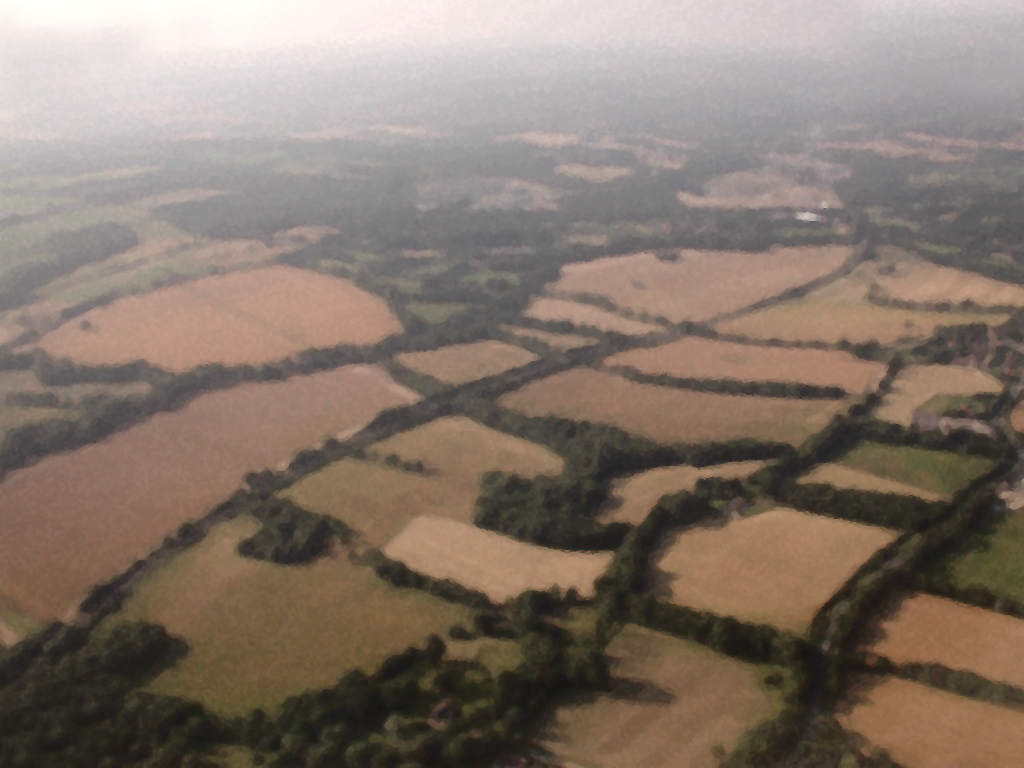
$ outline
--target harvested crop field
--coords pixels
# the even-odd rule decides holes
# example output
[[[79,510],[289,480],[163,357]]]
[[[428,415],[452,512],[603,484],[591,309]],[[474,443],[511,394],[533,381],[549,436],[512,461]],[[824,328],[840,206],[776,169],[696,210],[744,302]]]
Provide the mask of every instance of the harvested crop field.
[[[1024,306],[1024,287],[1000,281],[971,272],[937,265],[906,251],[890,247],[880,249],[881,258],[870,267],[874,279],[884,295],[890,298],[902,301],[930,304],[947,303],[954,305],[969,301],[983,307]]]
[[[583,597],[593,596],[595,581],[611,563],[612,553],[568,552],[529,544],[449,518],[425,515],[412,520],[383,550],[387,557],[401,562],[413,570],[436,579],[448,579],[484,594],[495,603],[503,603],[528,590],[544,591],[556,586],[564,592],[573,587]]]
[[[116,618],[157,622],[189,643],[189,655],[150,684],[154,692],[198,700],[219,715],[244,714],[258,706],[271,711],[287,697],[309,689],[330,686],[349,670],[358,668],[370,674],[387,657],[414,644],[421,645],[431,633],[442,635],[454,624],[469,620],[469,610],[415,590],[398,589],[378,578],[371,569],[352,564],[347,557],[327,557],[305,567],[283,566],[242,558],[235,553],[236,544],[260,528],[251,518],[242,518],[217,526],[204,541],[185,551],[141,582]]]
[[[542,297],[534,300],[523,313],[524,317],[537,320],[552,322],[569,322],[577,326],[595,328],[601,331],[614,332],[626,335],[639,336],[663,330],[661,326],[629,319],[588,304],[568,300]]]
[[[1017,405],[1013,410],[1010,416],[1010,422],[1014,430],[1020,432],[1024,432],[1024,402]]]
[[[836,462],[844,468],[869,473],[882,479],[911,486],[947,499],[976,478],[994,467],[994,463],[987,459],[914,447],[903,447],[872,443],[861,443]]]
[[[236,489],[245,473],[288,461],[297,451],[336,433],[363,425],[383,409],[415,402],[417,395],[397,385],[375,366],[349,366],[335,370],[271,383],[249,384],[200,396],[178,412],[159,414],[141,424],[74,452],[51,456],[30,467],[12,472],[0,485],[0,602],[42,620],[63,615],[96,583],[111,578],[156,547],[182,523],[200,517]]]
[[[695,527],[680,532],[668,543],[657,563],[670,603],[771,626],[799,634],[805,633],[816,613],[872,554],[895,539],[895,531],[781,508],[735,520],[719,528]]]
[[[126,363],[142,358],[162,368],[180,373],[208,362],[228,365],[257,364],[283,359],[308,348],[374,344],[402,330],[402,326],[383,300],[360,289],[348,280],[290,267],[280,266],[215,276],[127,298],[93,310],[45,335],[37,346],[56,358],[68,357],[77,362],[92,365]]]
[[[713,768],[720,764],[712,751],[717,745],[730,752],[744,733],[778,712],[780,696],[761,684],[766,668],[740,662],[690,642],[628,624],[608,646],[612,675],[621,682],[608,694],[599,694],[594,701],[558,707],[547,727],[542,745],[566,763],[593,768],[623,768],[627,766]]]
[[[861,735],[873,746],[885,749],[897,763],[905,768],[962,768],[977,766],[987,768],[1019,768],[1024,750],[1024,712],[962,697],[917,683],[886,677],[863,695],[850,712],[838,715],[842,727]]]
[[[685,192],[677,192],[677,198],[682,205],[695,208],[739,208],[754,209],[777,208],[796,208],[808,210],[844,207],[842,202],[830,185],[805,185],[786,175],[770,169],[758,171],[738,171],[713,178],[704,185],[704,196]]]
[[[912,425],[915,411],[933,397],[942,394],[962,395],[997,394],[1002,392],[1004,386],[998,379],[971,366],[947,365],[911,365],[902,370],[897,376],[892,387],[875,414],[878,419],[906,426]]]
[[[706,477],[729,478],[740,478],[747,477],[765,466],[765,462],[752,461],[748,462],[736,462],[704,467],[680,466],[657,468],[613,482],[611,503],[599,519],[603,523],[621,522],[639,525],[662,496],[694,489],[698,480]]]
[[[531,328],[508,326],[502,326],[502,330],[518,338],[529,339],[539,341],[554,349],[563,351],[596,344],[597,340],[593,338],[574,334],[558,334]]]
[[[1024,645],[1024,620],[928,594],[916,594],[903,600],[896,615],[880,624],[885,637],[871,647],[872,651],[898,664],[912,662],[939,664],[951,669],[970,671],[988,679],[1024,688],[1024,669],[1020,665],[1021,649]]]
[[[667,318],[670,322],[705,321],[719,315],[737,310],[834,272],[852,255],[852,249],[844,246],[823,246],[819,247],[775,247],[763,253],[682,250],[675,261],[662,260],[652,253],[608,257],[562,267],[561,278],[550,287],[560,294],[594,294],[605,297],[620,308]]]
[[[466,344],[452,345],[429,351],[397,354],[395,358],[398,363],[410,369],[430,376],[447,384],[457,385],[496,375],[536,360],[538,356],[519,347],[494,340],[488,340]]]
[[[947,501],[949,496],[925,490],[909,484],[887,479],[863,470],[854,469],[833,463],[821,465],[799,478],[797,482],[809,484],[827,484],[839,489],[844,489],[913,496],[929,501]]]
[[[743,381],[775,381],[839,387],[849,392],[858,394],[874,390],[885,373],[885,365],[862,360],[842,351],[757,346],[695,337],[686,337],[661,346],[627,351],[607,358],[605,365],[630,367],[646,374],[656,375],[663,374],[679,378],[728,379]]]
[[[561,175],[595,184],[603,184],[633,174],[633,169],[623,166],[596,166],[574,163],[556,165],[554,171]]]
[[[380,461],[343,459],[303,479],[282,494],[305,508],[336,517],[361,532],[373,545],[383,545],[418,515],[431,514],[468,522],[472,520],[481,477],[486,472],[500,470],[528,477],[544,474],[556,475],[563,470],[562,459],[541,446],[492,430],[464,417],[451,417],[437,420],[374,445],[370,448],[379,458],[393,453],[406,462],[422,461],[426,469],[421,473],[391,467]]]
[[[832,417],[849,407],[845,401],[824,400],[806,401],[794,399],[720,395],[634,382],[613,374],[580,367],[529,384],[500,398],[499,404],[530,416],[549,415],[616,426],[626,431],[664,443],[696,443],[731,440],[746,437],[769,442],[776,441],[796,445],[826,425]]]

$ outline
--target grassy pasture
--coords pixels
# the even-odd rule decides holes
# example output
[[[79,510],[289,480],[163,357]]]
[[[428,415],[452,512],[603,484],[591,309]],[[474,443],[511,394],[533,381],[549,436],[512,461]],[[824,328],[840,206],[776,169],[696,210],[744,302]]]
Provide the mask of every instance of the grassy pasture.
[[[598,695],[594,700],[558,707],[549,722],[542,744],[564,762],[588,768],[620,768],[624,766],[713,768],[720,763],[711,751],[717,746],[731,752],[744,732],[778,713],[778,694],[764,687],[761,682],[767,668],[736,661],[695,644],[628,624],[608,646],[613,675],[619,682],[610,693]],[[644,689],[637,695],[638,685]]]
[[[827,424],[832,417],[848,406],[844,401],[819,400],[815,401],[762,397],[718,395],[633,382],[613,374],[584,368],[570,370],[530,384],[500,398],[498,404],[534,416],[554,415],[572,419],[612,425],[662,443],[698,443],[750,437],[758,440],[785,442],[796,445]]]
[[[704,196],[680,191],[676,197],[682,205],[695,208],[739,208],[754,209],[777,208],[794,208],[815,210],[823,208],[842,208],[843,204],[830,185],[805,185],[786,175],[770,169],[764,169],[759,171],[738,171],[713,178],[704,185]]]
[[[721,527],[694,527],[675,534],[664,548],[656,566],[670,603],[773,626],[798,634],[805,633],[818,609],[830,599],[865,560],[896,537],[896,533],[887,529],[809,514],[779,507],[753,516],[734,520]]]
[[[772,381],[801,383],[819,386],[835,386],[856,394],[873,390],[885,373],[885,365],[862,360],[842,351],[765,347],[693,337],[686,337],[661,346],[627,351],[607,358],[605,364],[611,366],[626,366],[651,375],[663,374],[681,378],[732,379],[742,381]]]
[[[952,669],[970,671],[988,679],[1024,688],[1024,671],[1020,664],[1020,650],[1024,643],[1024,620],[928,594],[914,594],[902,602],[896,614],[881,623],[883,638],[872,645],[871,650],[897,664],[913,662],[940,664]]]
[[[493,340],[453,345],[429,351],[397,354],[395,358],[398,363],[417,372],[422,373],[448,384],[457,385],[496,375],[536,360],[537,356],[519,347]]]
[[[217,527],[204,541],[183,553],[138,585],[118,617],[159,623],[189,643],[189,654],[148,686],[155,692],[199,700],[213,711],[226,715],[243,714],[257,706],[272,710],[290,695],[330,685],[355,667],[371,673],[385,658],[413,644],[421,644],[429,634],[444,634],[453,624],[469,620],[469,610],[414,590],[400,590],[378,578],[371,569],[352,564],[347,557],[324,558],[309,566],[285,567],[243,558],[235,553],[237,543],[260,527],[255,520],[241,518]]]
[[[1017,511],[1008,514],[999,521],[994,531],[986,536],[979,547],[953,558],[947,565],[949,575],[955,585],[962,588],[981,587],[989,590],[1000,596],[1024,602],[1024,513]]]
[[[903,768],[955,768],[959,766],[984,766],[988,768],[1016,768],[1024,751],[1024,712],[970,699],[897,678],[886,678],[858,696],[850,711],[840,713],[839,720],[845,728],[863,736],[871,747],[884,748]]]
[[[907,426],[911,425],[916,410],[937,395],[961,395],[998,394],[1004,387],[998,379],[973,367],[953,365],[912,365],[902,370],[893,383],[892,389],[885,397],[875,414],[878,419]]]
[[[688,490],[693,490],[698,480],[705,477],[736,478],[747,477],[765,466],[765,462],[736,462],[706,467],[678,466],[653,469],[613,482],[611,503],[599,518],[602,523],[622,522],[639,525],[662,496]]]
[[[62,616],[95,584],[110,578],[156,547],[183,522],[199,517],[236,489],[245,473],[288,461],[295,452],[334,434],[364,424],[383,409],[416,401],[416,395],[395,385],[380,369],[370,366],[353,366],[273,383],[248,384],[200,396],[180,411],[162,414],[100,442],[72,452],[47,457],[35,465],[13,472],[0,485],[0,603],[14,605],[38,620]]]
[[[842,467],[867,473],[883,479],[905,484],[947,498],[993,467],[993,463],[986,459],[912,447],[899,447],[864,442],[842,457],[838,463]]]
[[[562,299],[542,297],[533,301],[523,313],[524,317],[541,321],[562,322],[569,322],[577,326],[594,328],[601,331],[614,332],[626,335],[639,336],[662,330],[661,326],[626,318],[588,304]]]
[[[537,340],[556,350],[567,350],[596,344],[597,340],[589,337],[572,334],[558,334],[531,328],[508,326],[502,326],[502,330],[516,337]]]
[[[927,501],[945,501],[950,498],[946,495],[924,490],[916,486],[881,477],[866,471],[851,468],[834,463],[821,465],[799,478],[798,483],[825,484],[841,489],[868,491],[918,497]]]
[[[564,266],[560,278],[551,288],[561,294],[595,294],[607,298],[620,308],[664,317],[674,322],[707,320],[723,313],[734,311],[771,296],[829,274],[839,268],[853,251],[844,246],[776,248],[760,253],[682,250],[675,261],[665,261],[650,253],[608,257]]]
[[[258,364],[283,358],[312,347],[328,347],[340,344],[371,345],[403,329],[384,301],[343,279],[289,267],[280,266],[211,277],[120,300],[88,312],[43,337],[38,346],[55,357],[67,357],[85,364],[112,364],[144,359],[171,371],[184,371],[205,363]]]
[[[463,417],[440,419],[377,444],[370,449],[380,456],[395,454],[407,462],[423,461],[427,471],[422,474],[391,467],[379,461],[346,459],[334,463],[298,482],[283,494],[302,506],[320,513],[333,515],[363,533],[371,544],[383,545],[415,517],[424,514],[438,515],[465,522],[471,521],[482,475],[489,471],[500,470],[527,476],[561,473],[563,460],[544,448],[490,429]]]
[[[612,553],[568,552],[529,544],[449,518],[424,515],[412,520],[384,549],[384,554],[418,572],[437,579],[448,579],[485,594],[496,603],[502,603],[528,590],[546,590],[556,585],[564,592],[573,587],[583,597],[592,597],[594,582],[611,563]]]

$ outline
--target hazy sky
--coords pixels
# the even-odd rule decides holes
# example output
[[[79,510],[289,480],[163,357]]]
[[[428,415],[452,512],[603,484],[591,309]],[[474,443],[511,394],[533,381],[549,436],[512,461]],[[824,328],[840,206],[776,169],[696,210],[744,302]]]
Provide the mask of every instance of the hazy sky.
[[[92,35],[103,33],[129,37],[142,47],[175,50],[199,48],[276,47],[308,44],[349,46],[426,45],[472,41],[612,41],[651,40],[688,46],[741,48],[746,47],[827,46],[856,30],[863,19],[900,11],[970,13],[1020,9],[1021,0],[507,0],[498,3],[493,0],[0,0],[0,40],[77,33]]]

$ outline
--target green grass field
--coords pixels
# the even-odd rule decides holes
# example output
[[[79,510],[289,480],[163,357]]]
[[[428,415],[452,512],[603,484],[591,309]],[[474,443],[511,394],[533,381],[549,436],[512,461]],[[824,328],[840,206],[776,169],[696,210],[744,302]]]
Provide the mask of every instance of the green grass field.
[[[331,685],[352,668],[371,672],[388,657],[413,645],[422,645],[430,634],[445,635],[451,625],[470,622],[470,610],[417,591],[398,589],[378,578],[371,569],[351,564],[346,556],[324,558],[311,565],[286,567],[241,558],[234,552],[237,543],[259,527],[251,518],[240,518],[217,527],[207,538],[143,580],[115,619],[153,621],[188,641],[189,654],[148,686],[155,692],[198,700],[215,712],[226,715],[243,714],[258,706],[271,711],[289,696]]]
[[[987,459],[910,447],[899,447],[870,443],[864,443],[855,448],[838,461],[840,465],[859,470],[946,496],[952,495],[980,475],[990,470],[995,465]]]
[[[1016,512],[1005,517],[993,533],[979,541],[980,547],[954,558],[946,564],[954,585],[961,588],[982,587],[1002,597],[1024,602],[1024,513]]]

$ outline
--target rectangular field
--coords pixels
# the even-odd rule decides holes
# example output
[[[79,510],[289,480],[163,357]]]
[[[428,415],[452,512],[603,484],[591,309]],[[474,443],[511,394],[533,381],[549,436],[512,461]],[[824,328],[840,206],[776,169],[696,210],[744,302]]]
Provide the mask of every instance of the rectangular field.
[[[530,384],[499,399],[499,404],[532,416],[549,415],[616,426],[626,431],[663,443],[699,443],[748,437],[763,441],[777,441],[797,445],[826,425],[833,416],[845,410],[849,405],[843,400],[808,400],[720,395],[633,382],[616,375],[587,368],[570,370]]]
[[[895,539],[895,531],[781,508],[733,521],[720,528],[694,527],[675,534],[664,548],[655,566],[673,604],[776,627],[803,635],[816,613],[872,554]]]
[[[423,461],[425,472],[419,473],[389,466],[380,461],[343,459],[303,479],[282,494],[305,508],[334,516],[361,532],[372,545],[383,545],[415,517],[425,514],[439,515],[466,522],[472,519],[481,476],[489,471],[500,470],[526,476],[561,473],[563,465],[562,459],[541,446],[492,430],[464,417],[443,418],[399,435],[370,447],[380,458],[393,453],[405,462]]]
[[[640,336],[663,330],[660,326],[627,318],[585,303],[555,298],[542,297],[533,301],[523,313],[524,317],[541,321],[568,322],[580,327],[590,327],[602,331],[634,336]]]
[[[612,673],[618,684],[592,701],[558,707],[548,724],[542,745],[567,764],[593,768],[622,768],[626,766],[714,768],[720,764],[712,750],[718,745],[728,754],[736,745],[742,734],[776,714],[779,707],[778,695],[761,684],[767,668],[736,661],[695,644],[628,624],[608,646]]]
[[[521,366],[538,359],[536,355],[520,347],[493,340],[453,345],[429,351],[397,354],[395,360],[400,364],[415,371],[428,375],[444,383],[457,385],[496,375]]]
[[[744,381],[774,381],[838,387],[848,392],[858,394],[874,390],[885,373],[885,365],[862,360],[840,351],[756,346],[694,337],[687,337],[661,346],[627,351],[607,358],[604,362],[609,366],[626,366],[651,375],[665,374],[678,378],[729,379]]]
[[[613,556],[609,553],[568,552],[529,544],[452,519],[433,516],[422,516],[413,520],[384,548],[384,554],[391,559],[400,561],[413,570],[436,579],[450,579],[468,588],[482,592],[496,603],[503,603],[528,590],[546,590],[557,586],[563,593],[572,587],[585,598],[593,595],[595,581],[609,565]]]
[[[892,389],[885,397],[875,414],[878,419],[907,426],[912,424],[916,410],[937,395],[961,395],[1000,394],[1004,385],[996,378],[973,367],[954,365],[911,365],[901,371],[893,383]]]
[[[870,745],[885,749],[897,763],[905,768],[957,768],[971,766],[990,768],[1019,768],[1024,750],[1024,712],[962,697],[917,683],[893,678],[886,678],[858,697],[850,712],[838,715],[843,727],[864,737]]]
[[[846,246],[817,247],[775,248],[763,253],[682,250],[675,261],[662,260],[652,253],[608,257],[563,267],[561,278],[550,287],[560,295],[595,294],[607,298],[618,307],[665,318],[674,323],[685,321],[706,321],[721,314],[734,311],[836,271],[853,252]]]
[[[163,369],[181,372],[209,362],[233,365],[266,363],[285,358],[308,348],[342,345],[372,345],[403,329],[384,301],[347,280],[284,265],[209,277],[118,300],[112,304],[91,310],[45,335],[37,345],[55,358],[67,357],[79,363],[96,365],[124,363],[144,359]]]
[[[607,510],[599,517],[602,523],[622,522],[639,525],[662,496],[694,489],[698,480],[707,477],[730,478],[747,477],[765,466],[765,462],[752,461],[748,462],[735,462],[706,467],[678,466],[653,469],[613,482],[612,498]]]
[[[940,664],[951,669],[970,671],[988,679],[1024,688],[1024,669],[1020,665],[1021,651],[1024,646],[1024,620],[943,598],[925,594],[916,594],[903,600],[896,614],[882,622],[883,639],[873,644],[870,650],[898,664],[913,662]]]
[[[260,524],[247,517],[217,526],[203,542],[182,553],[140,583],[115,619],[142,620],[158,623],[189,643],[188,656],[149,684],[153,692],[199,700],[216,713],[227,716],[244,714],[257,706],[271,711],[287,697],[311,689],[330,686],[349,670],[358,668],[370,674],[388,656],[425,641],[430,633],[443,635],[453,624],[469,620],[469,610],[415,590],[398,589],[378,578],[371,569],[352,564],[346,556],[326,557],[307,567],[283,566],[242,558],[234,552],[238,542],[258,530]]]
[[[72,452],[51,456],[30,467],[13,472],[0,485],[0,602],[41,620],[62,616],[79,602],[91,586],[112,577],[155,548],[182,523],[200,517],[238,487],[245,473],[288,461],[294,453],[336,433],[363,425],[383,409],[415,402],[417,395],[396,385],[381,369],[373,366],[349,366],[335,370],[271,383],[247,384],[201,396],[179,411],[162,414],[98,443]]]

